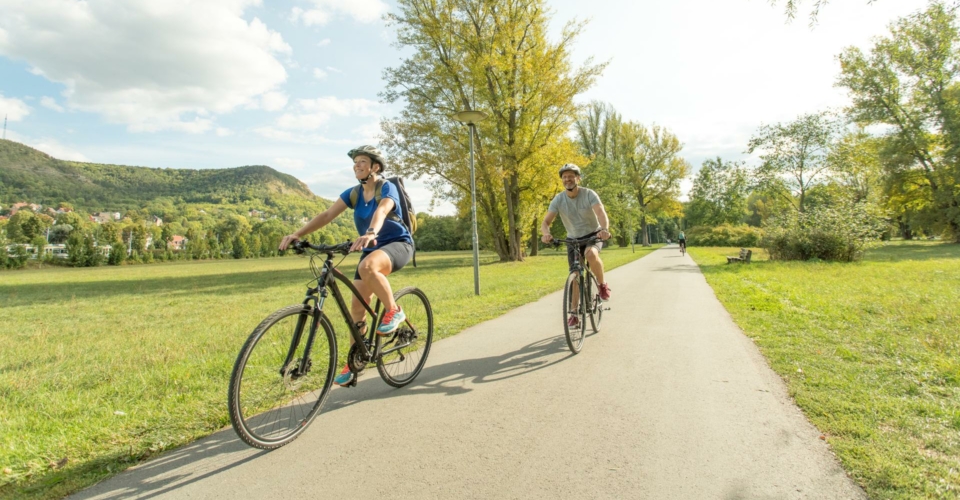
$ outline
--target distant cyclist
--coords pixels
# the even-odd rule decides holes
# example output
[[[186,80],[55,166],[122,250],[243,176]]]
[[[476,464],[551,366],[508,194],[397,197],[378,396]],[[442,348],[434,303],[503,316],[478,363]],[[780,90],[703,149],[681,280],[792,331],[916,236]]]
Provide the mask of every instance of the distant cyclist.
[[[404,313],[396,304],[387,276],[403,267],[411,260],[414,250],[412,236],[402,222],[398,189],[390,182],[378,182],[383,174],[385,162],[380,151],[372,146],[362,146],[347,153],[354,162],[353,170],[361,188],[354,207],[354,222],[359,235],[354,241],[351,251],[363,250],[353,282],[360,294],[369,303],[374,295],[387,307],[382,322],[377,328],[377,335],[389,335],[406,319]],[[328,224],[346,210],[355,187],[351,187],[342,193],[330,208],[318,215],[293,234],[285,236],[280,244],[280,250],[286,249],[289,245]],[[362,335],[366,332],[364,306],[354,297],[351,307],[351,314]],[[334,381],[341,386],[350,384],[356,375],[346,365]],[[377,185],[382,185],[381,193],[374,192]]]
[[[553,239],[549,228],[558,213],[569,238],[584,239],[597,235],[602,241],[609,239],[611,235],[608,230],[608,218],[597,192],[580,186],[581,172],[578,166],[572,163],[561,166],[559,172],[565,191],[556,195],[551,202],[541,227],[542,239],[543,243],[550,243]],[[601,241],[589,246],[583,243],[578,250],[590,265],[590,269],[600,284],[599,294],[602,300],[609,300],[611,291],[604,279],[603,264],[599,256],[602,245]],[[572,247],[568,247],[568,262],[571,272],[573,271],[574,255]],[[578,322],[576,316],[571,316],[567,322]]]
[[[681,253],[685,253],[686,245],[686,241],[684,232],[681,230],[678,237],[678,241],[681,251]]]

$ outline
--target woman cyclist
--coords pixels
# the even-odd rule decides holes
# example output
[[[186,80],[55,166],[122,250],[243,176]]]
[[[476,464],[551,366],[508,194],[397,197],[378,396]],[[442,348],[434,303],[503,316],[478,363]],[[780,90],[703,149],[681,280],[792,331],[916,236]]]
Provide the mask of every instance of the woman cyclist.
[[[363,250],[353,282],[362,297],[369,303],[374,295],[385,305],[386,309],[382,322],[377,328],[377,335],[387,335],[395,331],[405,319],[405,314],[396,304],[387,276],[403,267],[411,260],[414,250],[412,236],[402,222],[398,189],[390,182],[380,182],[385,168],[385,162],[380,151],[373,146],[365,145],[348,152],[348,156],[353,160],[355,177],[360,182],[359,191],[355,196],[354,221],[359,235],[351,246],[351,251]],[[351,187],[342,193],[332,206],[312,219],[296,232],[284,237],[279,246],[281,250],[331,222],[351,205],[351,193],[358,187]],[[366,330],[365,309],[355,296],[351,306],[351,314],[362,335]],[[333,381],[341,386],[350,385],[356,376],[347,365]],[[382,186],[379,195],[375,192],[378,185]]]

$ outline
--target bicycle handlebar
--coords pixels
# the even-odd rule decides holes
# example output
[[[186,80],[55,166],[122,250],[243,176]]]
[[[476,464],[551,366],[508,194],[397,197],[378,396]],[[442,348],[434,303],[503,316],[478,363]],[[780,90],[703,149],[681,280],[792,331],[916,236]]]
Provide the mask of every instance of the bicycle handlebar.
[[[585,238],[578,239],[574,238],[565,238],[561,239],[555,238],[549,243],[556,248],[562,244],[566,244],[571,245],[578,244],[576,245],[583,244],[590,245],[602,240],[597,236],[596,235]]]
[[[336,253],[346,255],[350,253],[350,249],[353,243],[351,240],[337,245],[314,245],[304,240],[296,240],[290,247],[298,254],[304,253],[308,248],[318,252],[331,254]]]

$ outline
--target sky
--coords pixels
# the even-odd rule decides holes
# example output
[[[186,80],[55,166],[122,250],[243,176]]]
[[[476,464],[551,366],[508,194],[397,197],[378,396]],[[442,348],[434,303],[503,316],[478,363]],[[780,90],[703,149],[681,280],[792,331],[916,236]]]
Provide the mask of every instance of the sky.
[[[61,159],[162,168],[221,168],[264,164],[303,180],[315,194],[331,199],[355,183],[347,151],[358,145],[376,143],[380,119],[398,115],[401,105],[380,103],[383,70],[400,65],[405,52],[393,46],[394,34],[381,18],[396,5],[389,0],[0,0],[0,115],[7,116],[6,138],[26,144]],[[589,59],[610,62],[597,84],[577,100],[583,104],[595,99],[609,103],[627,120],[664,126],[684,142],[682,154],[696,170],[706,158],[753,161],[744,151],[751,135],[760,125],[792,120],[802,114],[841,108],[848,102],[844,90],[833,87],[840,69],[836,57],[847,45],[869,49],[872,37],[886,35],[890,22],[923,8],[926,0],[834,0],[822,9],[816,26],[809,26],[805,11],[789,23],[781,6],[771,6],[769,0],[549,0],[554,38],[568,20],[589,21],[572,53],[576,65]],[[423,181],[406,183],[416,208],[436,214],[453,214],[450,203],[435,202]],[[685,194],[693,180],[686,179],[682,187]]]

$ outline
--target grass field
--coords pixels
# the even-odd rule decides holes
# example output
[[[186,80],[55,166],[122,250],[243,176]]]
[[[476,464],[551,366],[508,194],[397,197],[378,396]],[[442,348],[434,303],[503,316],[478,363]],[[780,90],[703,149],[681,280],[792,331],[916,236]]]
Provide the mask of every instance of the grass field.
[[[755,249],[752,265],[727,265],[723,255],[735,255],[738,249],[690,248],[690,254],[697,261],[717,296],[787,384],[798,405],[824,435],[848,472],[864,487],[871,498],[960,498],[960,245],[899,243],[869,251],[863,262],[849,264],[814,262],[769,262]]]
[[[60,498],[162,451],[176,447],[227,426],[226,390],[233,361],[246,337],[262,318],[280,307],[300,302],[311,275],[305,258],[290,257],[254,260],[175,263],[86,269],[54,268],[0,273],[0,481],[0,498]],[[474,297],[471,253],[418,253],[418,269],[411,266],[390,278],[395,289],[415,284],[430,296],[436,319],[435,338],[443,338],[563,287],[566,271],[565,251],[548,251],[523,263],[498,264],[492,255],[481,255],[481,298]],[[605,268],[610,269],[644,256],[651,249],[604,249]],[[351,277],[358,257],[353,255],[340,268]],[[347,346],[345,327],[337,327],[338,343]]]

